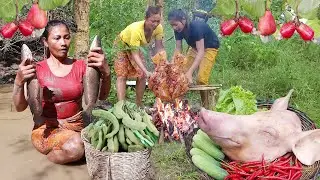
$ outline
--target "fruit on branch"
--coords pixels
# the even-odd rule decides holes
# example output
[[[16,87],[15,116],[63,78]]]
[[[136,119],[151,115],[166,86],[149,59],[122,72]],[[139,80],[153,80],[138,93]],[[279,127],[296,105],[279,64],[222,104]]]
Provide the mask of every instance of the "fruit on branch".
[[[314,32],[312,28],[305,24],[301,22],[300,23],[297,27],[296,25],[296,29],[300,36],[303,40],[308,41],[312,40],[314,37]]]
[[[276,23],[274,18],[270,10],[266,10],[264,16],[260,17],[258,25],[258,30],[259,30],[261,35],[266,36],[272,35],[272,34],[276,32]]]
[[[227,20],[223,22],[222,23],[220,27],[220,29],[222,33],[222,35],[226,36],[227,35],[231,35],[237,27],[238,25],[238,21],[237,23],[234,19],[231,19]]]
[[[254,24],[253,23],[249,18],[245,17],[240,17],[238,22],[239,24],[239,26],[242,31],[242,32],[247,33],[251,33],[254,27]]]
[[[290,38],[291,38],[295,31],[296,27],[294,22],[290,21],[291,22],[288,22],[282,25],[282,27],[280,29],[280,33],[282,37],[287,39]]]
[[[12,38],[16,31],[17,31],[18,27],[16,23],[14,22],[10,22],[12,23],[8,23],[3,26],[2,25],[1,32],[2,36],[5,38]]]
[[[34,28],[40,29],[44,28],[47,24],[48,20],[47,18],[46,11],[40,9],[39,5],[35,3],[36,4],[33,4],[28,13],[27,17],[27,21],[29,21]]]
[[[18,27],[19,27],[20,32],[25,36],[27,36],[31,35],[34,29],[34,28],[29,21],[25,20],[20,22]]]

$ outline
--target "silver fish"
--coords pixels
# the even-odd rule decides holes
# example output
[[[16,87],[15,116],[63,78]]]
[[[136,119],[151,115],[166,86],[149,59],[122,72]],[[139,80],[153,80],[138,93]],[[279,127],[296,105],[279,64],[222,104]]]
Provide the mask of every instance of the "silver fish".
[[[101,42],[101,38],[100,40],[99,36],[96,35],[93,40],[91,44],[90,49],[91,50],[94,48],[98,47],[102,47]]]
[[[42,102],[42,96],[41,89],[40,85],[36,76],[33,77],[33,78],[27,81],[27,88],[28,100],[28,104],[33,115],[33,119],[35,123],[35,124],[39,125],[43,123],[44,122],[41,122],[42,109],[42,105],[41,100]],[[32,53],[28,46],[25,44],[23,44],[21,50],[21,59],[22,61],[26,60],[27,62],[27,64],[29,64],[33,63],[33,58]]]
[[[32,53],[28,46],[25,44],[23,44],[21,50],[21,61],[27,60],[31,62],[33,59]]]

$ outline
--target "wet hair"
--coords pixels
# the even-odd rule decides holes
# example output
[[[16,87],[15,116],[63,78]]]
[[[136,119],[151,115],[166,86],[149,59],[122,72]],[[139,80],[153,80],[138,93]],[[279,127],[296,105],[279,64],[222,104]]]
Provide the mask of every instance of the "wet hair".
[[[47,24],[43,33],[41,37],[43,37],[47,39],[49,34],[49,33],[53,27],[61,25],[64,25],[68,30],[70,33],[70,29],[65,21],[61,20],[50,20]]]
[[[50,20],[47,24],[43,33],[41,36],[41,38],[43,38],[48,39],[49,33],[53,27],[61,25],[64,25],[68,30],[70,33],[70,29],[66,22],[62,20]],[[49,48],[44,47],[44,52],[45,58],[49,58],[50,54]]]
[[[188,21],[188,15],[181,9],[174,9],[170,11],[168,15],[168,19],[169,21],[172,20],[178,21],[182,22],[182,20],[186,20],[187,23]]]
[[[146,11],[145,17],[148,18],[152,16],[153,15],[157,14],[161,14],[161,8],[158,6],[149,6]]]

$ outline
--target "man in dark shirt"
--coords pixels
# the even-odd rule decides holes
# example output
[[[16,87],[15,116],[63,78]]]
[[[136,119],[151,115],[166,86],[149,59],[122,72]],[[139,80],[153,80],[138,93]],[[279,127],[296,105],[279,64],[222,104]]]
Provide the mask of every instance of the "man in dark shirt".
[[[185,31],[180,32],[176,31],[174,32],[175,34],[175,38],[176,40],[180,40],[185,39],[188,45],[195,49],[197,49],[196,46],[196,42],[202,40],[200,39],[204,39],[204,47],[205,49],[209,48],[213,48],[218,49],[219,47],[219,42],[218,38],[209,25],[203,22],[199,21],[193,21],[189,24],[188,25],[189,27],[184,28]]]
[[[198,21],[193,21],[190,23],[188,23],[188,18],[186,14],[180,9],[174,9],[169,13],[168,18],[169,22],[174,30],[176,42],[176,48],[175,53],[181,53],[182,45],[182,39],[185,39],[188,45],[192,47],[187,54],[187,61],[184,68],[187,77],[189,81],[189,83],[193,83],[192,75],[196,69],[198,69],[197,84],[208,85],[211,72],[214,65],[220,43],[218,38],[209,25],[204,22]],[[203,104],[206,105],[209,103],[205,101],[206,92],[201,92],[201,96]]]

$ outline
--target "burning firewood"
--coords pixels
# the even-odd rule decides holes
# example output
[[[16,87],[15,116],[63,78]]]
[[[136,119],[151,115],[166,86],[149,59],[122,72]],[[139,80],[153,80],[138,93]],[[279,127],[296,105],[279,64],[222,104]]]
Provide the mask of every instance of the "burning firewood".
[[[164,130],[164,139],[166,140],[170,140],[181,141],[183,138],[183,134],[187,134],[191,131],[193,131],[193,129],[198,127],[196,122],[194,121],[197,117],[197,115],[193,113],[192,112],[187,100],[183,101],[179,99],[175,99],[175,103],[164,103],[159,99],[161,98],[156,98],[156,102],[155,107],[153,110],[153,120],[155,124],[155,125],[159,131]]]

